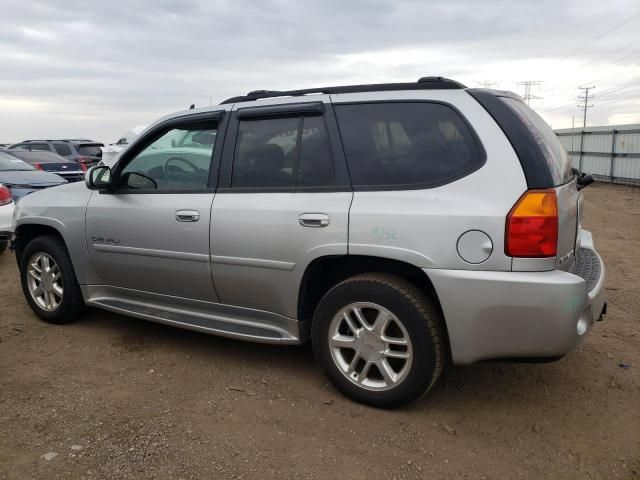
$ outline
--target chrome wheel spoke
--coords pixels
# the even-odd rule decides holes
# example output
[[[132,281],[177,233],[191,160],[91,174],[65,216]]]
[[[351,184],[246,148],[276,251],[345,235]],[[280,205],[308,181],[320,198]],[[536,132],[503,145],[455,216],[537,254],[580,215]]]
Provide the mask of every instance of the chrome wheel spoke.
[[[390,385],[397,384],[396,375],[392,368],[386,359],[381,359],[376,362],[376,365],[386,384]]]
[[[373,324],[372,331],[382,337],[384,332],[386,328],[389,323],[390,319],[386,312],[380,311],[377,316]]]
[[[45,306],[47,309],[51,309],[52,304],[51,299],[51,294],[49,290],[44,290],[44,302]]]
[[[40,262],[42,266],[42,270],[45,272],[49,272],[51,268],[49,257],[44,255],[40,257]]]
[[[358,330],[359,330],[347,312],[346,311],[343,315],[343,319],[346,324],[347,324],[349,328],[353,333],[354,335],[357,334]]]
[[[40,296],[43,294],[43,290],[41,285],[38,285],[33,289],[32,294],[35,296]]]
[[[390,337],[386,336],[383,335],[381,338],[383,342],[388,343],[386,344],[405,346],[407,345],[407,339],[405,338]]]
[[[29,269],[28,274],[34,279],[39,282],[41,281],[41,273],[34,268],[30,268],[32,269]]]
[[[354,372],[356,367],[359,363],[360,357],[357,351],[356,351],[351,361],[348,366],[346,373],[350,374]]]
[[[364,366],[358,377],[358,383],[361,383],[367,380],[369,372],[373,364],[373,362],[367,362]]]
[[[53,284],[52,287],[52,292],[58,296],[60,298],[62,297],[63,293],[63,289],[60,285],[56,284]]]
[[[361,309],[355,306],[352,310],[357,319],[361,326],[361,328],[366,328],[369,326],[368,325]]]
[[[346,335],[337,334],[330,339],[330,345],[335,348],[344,348],[355,349],[355,337],[346,336]]]
[[[403,351],[391,350],[387,349],[384,353],[384,356],[387,358],[408,359],[410,355],[408,352]]]

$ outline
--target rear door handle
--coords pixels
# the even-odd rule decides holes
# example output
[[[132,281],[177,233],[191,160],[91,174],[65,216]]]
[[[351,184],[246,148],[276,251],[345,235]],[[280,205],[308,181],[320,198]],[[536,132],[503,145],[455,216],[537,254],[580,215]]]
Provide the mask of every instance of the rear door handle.
[[[330,224],[330,219],[329,215],[320,213],[305,213],[300,215],[299,216],[299,222],[301,226],[308,227],[316,228],[325,227]]]
[[[199,220],[200,216],[199,212],[195,210],[180,210],[175,212],[175,217],[177,221],[182,222],[196,222]]]

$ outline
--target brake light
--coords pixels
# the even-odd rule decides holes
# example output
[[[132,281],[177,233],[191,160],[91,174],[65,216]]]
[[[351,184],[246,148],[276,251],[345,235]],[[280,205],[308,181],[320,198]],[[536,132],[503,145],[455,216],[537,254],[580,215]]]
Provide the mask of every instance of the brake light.
[[[36,169],[43,170],[44,170],[41,164],[39,163],[34,163],[33,165]]]
[[[513,257],[554,257],[557,252],[558,228],[558,212],[556,192],[552,189],[546,190],[529,190],[516,203],[507,216],[506,222],[505,249],[506,255]]]
[[[3,185],[0,185],[0,206],[8,204],[12,202],[11,190],[7,187]]]

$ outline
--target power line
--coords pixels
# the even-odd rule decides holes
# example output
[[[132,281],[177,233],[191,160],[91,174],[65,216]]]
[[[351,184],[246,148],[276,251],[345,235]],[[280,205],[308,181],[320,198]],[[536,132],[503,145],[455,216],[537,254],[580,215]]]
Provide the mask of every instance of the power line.
[[[578,107],[584,111],[583,122],[583,128],[587,128],[586,127],[587,112],[588,108],[592,108],[594,106],[593,104],[589,105],[588,102],[589,99],[593,98],[593,95],[589,96],[589,90],[595,89],[595,85],[590,87],[579,87],[580,90],[584,90],[584,95],[577,98],[584,100],[584,105],[578,105]]]
[[[562,61],[581,50],[587,46],[597,41],[621,27],[628,23],[632,20],[640,15],[640,11],[639,11],[622,22],[613,27],[602,34],[573,50],[556,61]]]

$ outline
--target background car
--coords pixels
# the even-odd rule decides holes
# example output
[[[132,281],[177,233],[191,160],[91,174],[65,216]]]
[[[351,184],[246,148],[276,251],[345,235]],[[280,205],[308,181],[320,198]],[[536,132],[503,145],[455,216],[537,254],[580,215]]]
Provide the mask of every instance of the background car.
[[[112,166],[120,153],[125,149],[146,129],[148,125],[138,125],[127,131],[119,138],[117,142],[101,148],[102,152],[102,158],[100,164],[103,165]]]
[[[8,246],[9,238],[11,234],[11,227],[14,208],[14,203],[11,195],[11,191],[4,185],[0,184],[0,253],[4,252]]]
[[[0,183],[10,190],[11,197],[15,201],[32,192],[67,183],[65,179],[58,175],[37,169],[25,162],[5,152],[0,152]]]
[[[85,164],[71,161],[66,159],[55,153],[46,151],[31,151],[19,149],[5,151],[9,154],[27,163],[40,170],[57,174],[69,182],[81,181],[84,177],[84,173],[87,168]]]
[[[9,149],[20,149],[30,151],[48,151],[53,152],[69,160],[74,161],[89,167],[96,165],[101,159],[102,153],[101,148],[104,144],[87,139],[60,139],[58,140],[28,140],[9,146]]]

